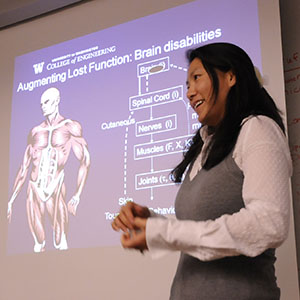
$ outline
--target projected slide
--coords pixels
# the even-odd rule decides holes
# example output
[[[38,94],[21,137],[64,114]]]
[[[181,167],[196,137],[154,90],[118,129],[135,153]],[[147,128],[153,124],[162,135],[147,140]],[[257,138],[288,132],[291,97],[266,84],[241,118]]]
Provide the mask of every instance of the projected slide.
[[[10,136],[10,166],[8,210],[8,230],[7,253],[14,254],[119,245],[119,236],[111,230],[110,223],[123,204],[130,200],[146,205],[160,214],[174,214],[174,201],[178,186],[171,181],[169,174],[173,167],[181,160],[182,152],[190,142],[193,134],[199,127],[196,115],[191,108],[187,99],[185,86],[187,67],[185,50],[209,43],[225,41],[238,44],[248,52],[257,67],[261,66],[259,27],[256,2],[235,0],[223,1],[197,1],[72,40],[17,57],[15,61],[14,84]]]

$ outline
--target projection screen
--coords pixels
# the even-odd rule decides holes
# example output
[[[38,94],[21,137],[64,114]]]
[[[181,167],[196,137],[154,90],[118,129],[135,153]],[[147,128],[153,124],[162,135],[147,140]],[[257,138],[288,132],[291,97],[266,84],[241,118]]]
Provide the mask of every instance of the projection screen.
[[[127,12],[120,1],[101,1],[93,1],[9,28],[0,33],[11,43],[7,35],[17,38],[24,34],[27,46],[14,40],[15,48],[10,53],[2,51],[2,60],[7,55],[9,76],[1,71],[6,111],[1,112],[5,144],[1,158],[3,162],[2,186],[2,259],[7,268],[7,273],[4,277],[3,299],[18,299],[22,294],[17,287],[23,286],[24,299],[117,299],[124,293],[117,286],[135,286],[134,282],[151,289],[150,294],[142,297],[128,294],[124,299],[166,299],[170,283],[176,264],[177,255],[154,262],[135,253],[122,252],[119,245],[119,235],[111,230],[110,223],[123,204],[130,200],[146,205],[158,213],[165,215],[174,214],[174,201],[178,186],[173,184],[169,175],[172,168],[180,161],[183,151],[200,125],[185,95],[187,63],[184,55],[188,49],[214,42],[229,42],[239,45],[247,52],[262,75],[267,88],[284,112],[285,108],[283,96],[280,37],[267,42],[266,37],[275,28],[280,34],[279,23],[270,27],[268,14],[277,13],[277,1],[267,1],[267,9],[257,1],[221,0],[199,1],[170,1],[163,5],[156,1],[151,5],[132,2],[137,7],[136,12],[131,10],[126,17],[119,11]],[[158,284],[150,281],[168,264],[171,270],[166,272],[162,294],[154,288]],[[47,114],[55,109],[61,114],[62,121],[58,124],[48,124]],[[79,200],[75,217],[68,212],[68,206],[76,205]],[[85,28],[73,22],[80,14],[84,20]],[[116,282],[107,284],[111,275],[116,273]],[[52,95],[56,95],[59,100],[52,103]],[[37,200],[43,203],[41,207],[36,206]],[[131,278],[125,278],[127,268]],[[50,26],[57,21],[57,29]],[[104,19],[110,12],[112,18]],[[6,221],[7,211],[11,220]],[[139,270],[138,264],[146,266]],[[117,272],[119,264],[122,271]]]

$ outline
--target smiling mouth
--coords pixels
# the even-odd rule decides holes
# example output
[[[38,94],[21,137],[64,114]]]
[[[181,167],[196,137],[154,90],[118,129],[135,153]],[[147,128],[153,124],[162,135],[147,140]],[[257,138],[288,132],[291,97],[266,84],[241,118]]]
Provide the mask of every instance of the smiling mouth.
[[[194,106],[194,109],[198,108],[201,104],[203,104],[205,100],[203,99],[198,101],[197,101]]]

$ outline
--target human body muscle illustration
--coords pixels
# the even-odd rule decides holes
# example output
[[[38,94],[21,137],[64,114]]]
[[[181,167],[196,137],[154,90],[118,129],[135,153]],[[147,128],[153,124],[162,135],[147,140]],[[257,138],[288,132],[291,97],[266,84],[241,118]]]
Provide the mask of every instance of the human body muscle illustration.
[[[61,250],[68,249],[67,239],[68,215],[68,210],[71,214],[75,215],[80,200],[80,196],[87,177],[90,164],[90,158],[86,142],[82,135],[81,125],[77,122],[63,117],[59,114],[58,107],[60,99],[59,91],[55,88],[50,88],[44,92],[41,98],[41,107],[46,120],[31,130],[28,139],[28,143],[20,169],[17,175],[13,189],[13,193],[9,202],[7,216],[10,223],[12,215],[12,205],[19,193],[25,181],[30,165],[32,166],[27,192],[27,213],[30,230],[33,236],[35,244],[34,249],[35,252],[40,252],[45,250],[45,236],[44,219],[46,210],[50,218],[53,231],[53,240],[55,248]],[[71,149],[80,163],[78,174],[76,192],[67,205],[65,201],[66,190],[64,182],[64,167],[68,159]]]

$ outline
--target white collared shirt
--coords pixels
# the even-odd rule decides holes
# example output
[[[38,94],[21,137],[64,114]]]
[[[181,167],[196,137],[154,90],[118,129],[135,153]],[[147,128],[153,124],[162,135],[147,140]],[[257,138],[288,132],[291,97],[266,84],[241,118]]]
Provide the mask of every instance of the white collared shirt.
[[[203,261],[212,260],[228,256],[243,255],[254,257],[260,254],[269,248],[275,248],[281,245],[286,238],[288,233],[290,214],[290,184],[289,180],[292,173],[292,164],[289,149],[286,138],[277,124],[270,118],[263,116],[253,116],[244,120],[233,153],[233,159],[244,174],[244,180],[242,190],[242,195],[245,207],[238,212],[231,215],[223,215],[215,220],[200,221],[184,220],[178,220],[174,218],[152,217],[147,219],[146,232],[146,239],[150,254],[153,258],[157,258],[171,251],[182,251]],[[192,179],[202,167],[203,158],[200,153],[194,164],[190,175]],[[207,129],[203,127],[200,132],[204,142],[204,148],[209,143],[210,137],[207,133]]]

